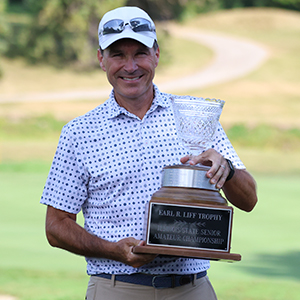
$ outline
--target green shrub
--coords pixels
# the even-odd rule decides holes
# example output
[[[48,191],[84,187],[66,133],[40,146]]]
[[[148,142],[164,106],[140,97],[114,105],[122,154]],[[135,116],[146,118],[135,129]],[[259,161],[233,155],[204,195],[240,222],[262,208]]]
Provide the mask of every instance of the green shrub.
[[[9,33],[9,28],[7,20],[5,17],[5,12],[7,4],[7,0],[1,0],[0,3],[0,56],[7,50],[8,46],[7,37]],[[1,66],[1,61],[0,63],[0,78],[2,77],[3,73]]]
[[[250,147],[259,148],[274,148],[284,150],[300,149],[300,129],[296,128],[286,129],[262,124],[252,128],[246,126],[242,124],[237,124],[226,130],[226,132],[231,142],[236,146]]]

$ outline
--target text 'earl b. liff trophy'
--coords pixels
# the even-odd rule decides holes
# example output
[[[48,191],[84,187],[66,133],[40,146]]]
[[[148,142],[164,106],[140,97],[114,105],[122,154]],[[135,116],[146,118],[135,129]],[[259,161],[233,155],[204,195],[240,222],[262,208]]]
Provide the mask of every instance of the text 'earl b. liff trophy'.
[[[148,253],[186,257],[193,257],[214,260],[241,261],[241,255],[230,253],[230,249],[232,228],[233,208],[227,205],[227,200],[222,197],[218,189],[210,183],[206,175],[209,167],[201,165],[192,166],[187,163],[164,167],[162,177],[162,187],[154,193],[149,203],[146,245],[135,247],[134,253]],[[184,147],[188,149],[191,155],[198,155],[211,146],[211,140],[216,130],[221,113],[225,102],[221,100],[186,96],[180,96],[172,98],[175,120],[178,138]]]

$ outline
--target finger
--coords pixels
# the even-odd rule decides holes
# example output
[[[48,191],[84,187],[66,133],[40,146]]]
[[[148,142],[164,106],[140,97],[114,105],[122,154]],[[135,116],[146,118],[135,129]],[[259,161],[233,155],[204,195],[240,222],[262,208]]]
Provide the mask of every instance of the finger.
[[[133,256],[130,262],[130,265],[134,267],[140,267],[153,261],[157,256],[156,254],[141,254],[135,253],[133,252],[132,254]]]
[[[187,156],[181,158],[180,161],[183,165],[184,164],[187,163],[190,159],[191,158],[188,154]]]
[[[189,156],[189,164],[191,165],[195,165],[199,164],[207,166],[211,166],[212,165],[212,161],[209,159],[202,153],[202,154],[197,155]]]
[[[200,155],[198,156],[197,157],[198,163],[208,166],[214,167],[214,166],[216,167],[211,170],[214,172],[216,172],[220,164],[220,163],[222,156],[216,150],[212,149],[208,149]]]
[[[194,165],[201,164],[205,165],[205,163],[201,163],[201,155],[197,155],[199,156],[191,156],[189,162],[190,165]]]
[[[222,167],[220,171],[220,163],[218,162],[219,163],[213,162],[215,163],[212,163],[211,167],[208,171],[207,173],[207,177],[211,179],[211,183],[216,183],[218,180],[215,178],[218,174],[219,176],[223,173],[221,173],[222,171]]]
[[[223,186],[225,182],[228,175],[228,171],[226,165],[220,164],[219,168],[214,176],[210,180],[212,184],[216,184],[216,187],[219,189],[221,189]]]
[[[134,252],[134,248],[137,246],[145,246],[146,244],[146,242],[142,240],[141,240],[139,241],[138,242],[138,243],[133,245],[130,247],[131,253],[135,255],[137,253]]]
[[[143,266],[153,261],[156,257],[156,255],[140,254],[136,254],[136,256],[140,257],[139,258],[143,257],[141,258],[143,259],[139,259],[135,261],[130,264],[129,265],[135,268],[138,268]]]

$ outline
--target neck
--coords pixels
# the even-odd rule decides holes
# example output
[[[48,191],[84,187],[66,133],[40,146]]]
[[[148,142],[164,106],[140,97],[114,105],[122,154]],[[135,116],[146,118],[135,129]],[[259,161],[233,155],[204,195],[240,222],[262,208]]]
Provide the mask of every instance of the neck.
[[[120,95],[115,93],[115,98],[118,104],[122,107],[123,107],[129,112],[135,115],[141,119],[142,120],[145,115],[150,108],[152,104],[154,97],[154,90],[152,87],[151,92],[150,92],[137,98],[127,98],[123,97]]]

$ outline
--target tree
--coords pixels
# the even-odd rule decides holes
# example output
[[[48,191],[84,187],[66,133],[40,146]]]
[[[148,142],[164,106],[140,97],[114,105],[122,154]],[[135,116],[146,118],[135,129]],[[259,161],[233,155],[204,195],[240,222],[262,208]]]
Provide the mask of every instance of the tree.
[[[35,62],[42,61],[59,66],[70,64],[77,68],[84,69],[91,68],[98,64],[96,57],[96,52],[98,45],[97,29],[99,20],[106,11],[125,4],[123,0],[45,0],[39,1],[31,0],[27,0],[27,5],[35,14],[33,21],[29,28],[29,32],[25,46],[25,54],[31,62]]]
[[[300,0],[274,0],[274,2],[276,2],[285,7],[292,9],[297,10],[299,11],[300,9]]]
[[[7,50],[8,46],[7,37],[9,33],[9,27],[7,21],[6,23],[5,15],[4,13],[6,8],[7,2],[6,0],[1,0],[0,5],[0,55],[2,55]],[[3,73],[1,66],[0,64],[0,77],[2,77]]]
[[[149,13],[152,18],[156,20],[167,20],[174,19],[181,20],[196,14],[218,8],[220,0],[127,0],[127,5],[131,5],[138,6],[142,8]]]

